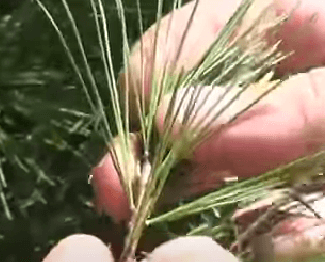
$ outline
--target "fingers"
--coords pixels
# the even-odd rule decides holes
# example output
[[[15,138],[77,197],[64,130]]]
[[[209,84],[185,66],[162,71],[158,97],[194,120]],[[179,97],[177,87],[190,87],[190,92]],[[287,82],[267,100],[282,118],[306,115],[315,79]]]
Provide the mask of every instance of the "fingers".
[[[103,214],[111,216],[117,224],[118,223],[129,221],[131,214],[130,200],[126,190],[130,189],[130,185],[137,183],[140,176],[139,172],[140,168],[139,166],[140,152],[142,152],[142,147],[138,135],[131,133],[129,136],[129,140],[128,145],[124,144],[120,136],[116,136],[111,142],[109,146],[109,151],[100,162],[97,167],[94,168],[91,173],[90,180],[95,192],[95,205],[99,214]],[[122,180],[125,184],[122,187]]]
[[[314,70],[309,73],[296,75],[284,82],[279,88],[241,116],[220,135],[213,136],[198,147],[194,155],[194,160],[216,170],[221,170],[225,169],[230,170],[233,175],[243,177],[257,175],[302,156],[318,151],[325,141],[324,133],[325,133],[324,117],[322,113],[325,109],[325,95],[322,82],[325,80],[325,68]]]
[[[303,156],[319,151],[325,142],[325,118],[323,113],[325,109],[325,90],[323,86],[325,79],[325,68],[321,68],[293,76],[286,81],[276,90],[242,115],[220,133],[215,133],[199,145],[194,151],[193,161],[195,168],[186,175],[183,180],[187,180],[186,187],[187,192],[204,191],[208,190],[212,183],[204,183],[212,180],[217,181],[226,176],[250,177],[255,176]],[[214,123],[213,127],[216,131],[222,125],[241,107],[240,103],[244,103],[251,98],[239,99],[237,105],[227,111]],[[204,106],[196,121],[207,119]],[[208,100],[217,101],[219,91],[211,94]],[[181,118],[175,124],[175,130],[180,130]],[[158,127],[162,129],[163,117],[158,120]],[[162,105],[160,115],[164,116],[166,106]],[[200,180],[200,186],[190,182]],[[197,104],[206,97],[199,97]],[[254,95],[247,91],[246,96]],[[206,106],[211,107],[207,101]],[[168,103],[168,99],[164,102]]]
[[[109,151],[103,158],[97,167],[92,170],[92,179],[91,184],[93,185],[95,193],[95,205],[97,210],[100,215],[103,214],[111,216],[116,222],[127,221],[130,217],[131,213],[128,200],[126,193],[122,187],[118,171],[115,167],[112,154]]]
[[[175,74],[183,70],[187,72],[191,70],[215,40],[220,30],[226,23],[233,12],[239,5],[242,0],[234,0],[222,1],[216,0],[212,1],[208,0],[201,0],[199,3],[192,23],[182,45],[183,36],[194,7],[195,1],[190,2],[180,9],[174,12],[170,12],[161,20],[157,45],[156,54],[154,55],[155,32],[158,24],[153,25],[145,32],[140,41],[133,46],[127,69],[129,71],[120,73],[119,81],[120,89],[122,92],[121,98],[124,99],[128,79],[130,94],[130,112],[131,116],[136,112],[136,93],[143,94],[146,103],[150,97],[151,85],[151,79],[153,72],[158,79],[166,65],[170,70],[168,73]]]
[[[318,219],[310,217],[299,217],[295,218],[287,219],[281,222],[273,228],[273,232],[274,240],[273,238],[275,252],[277,261],[287,261],[291,259],[295,259],[297,261],[307,260],[314,257],[322,255],[325,251],[324,240],[323,235],[325,231],[325,224],[323,219]]]
[[[179,262],[183,261],[190,262],[239,262],[239,260],[229,252],[224,249],[209,237],[199,236],[195,236],[193,237],[181,237],[164,243],[160,246],[153,250],[143,262]]]
[[[209,237],[199,236],[193,237],[181,237],[164,243],[160,246],[153,250],[143,262],[178,262],[182,261],[191,262],[239,262],[239,260],[229,252],[224,249]],[[51,251],[43,261],[44,262],[114,262],[112,254],[108,247],[99,239],[93,236],[80,234],[70,236],[60,241]]]
[[[310,259],[323,253],[325,249],[323,237],[325,230],[325,223],[324,219],[315,217],[315,211],[320,217],[324,204],[324,199],[320,199],[311,203],[311,210],[302,204],[286,210],[287,216],[278,221],[274,221],[270,232],[259,232],[263,235],[252,235],[249,240],[247,251],[251,248],[255,257],[255,261],[270,261],[264,258],[256,259],[259,256],[272,255],[274,261],[301,261]],[[232,218],[237,227],[237,232],[239,236],[244,236],[245,232],[252,229],[255,224],[255,229],[259,228],[261,215],[269,211],[274,207],[274,203],[278,197],[275,194],[274,197],[268,198],[257,202],[242,209],[236,210]],[[239,237],[237,241],[233,243],[230,249],[234,252],[239,252],[239,245],[244,246],[242,241],[246,242],[245,237]],[[319,193],[311,193],[301,197],[304,199],[311,199]],[[243,249],[241,252],[245,252]]]
[[[166,73],[177,74],[181,69],[187,72],[195,66],[214,41],[221,30],[241,2],[240,0],[216,1],[201,0],[198,5],[193,21],[182,44],[184,32],[196,2],[194,0],[180,9],[165,16],[162,20],[159,29],[156,53],[154,57],[155,32],[157,25],[154,25],[145,32],[141,39],[132,49],[127,72],[121,73],[119,81],[121,90],[126,92],[126,78],[129,82],[131,106],[135,110],[135,92],[143,94],[146,101],[150,98],[151,80],[153,72],[157,78],[167,65],[171,71]],[[325,61],[325,0],[302,0],[300,5],[298,0],[257,0],[251,12],[259,13],[270,2],[278,15],[286,14],[291,16],[282,26],[274,39],[267,39],[270,44],[281,39],[280,49],[286,53],[292,51],[296,52],[277,66],[277,72],[281,75],[304,71],[313,66],[323,65]],[[247,20],[251,22],[256,15],[251,13]],[[137,111],[131,110],[131,114]]]
[[[99,239],[93,236],[80,234],[76,234],[68,237],[60,241],[51,251],[48,255],[42,262],[114,262],[112,254],[108,247]]]
[[[266,100],[247,113],[223,133],[204,142],[197,148],[194,155],[195,165],[195,170],[189,178],[189,185],[196,185],[187,189],[186,195],[196,192],[207,189],[207,185],[214,185],[220,182],[220,177],[231,175],[245,177],[255,175],[318,149],[324,138],[320,135],[324,131],[323,126],[322,111],[317,108],[323,108],[323,94],[315,101],[312,85],[320,92],[320,79],[324,78],[322,71],[314,72],[307,75],[294,77],[283,84],[284,90],[277,91]],[[178,73],[182,68],[186,71],[192,69],[216,38],[218,33],[241,2],[240,0],[221,1],[217,0],[201,0],[197,8],[192,24],[182,46],[183,33],[192,12],[195,2],[191,2],[179,10],[169,14],[162,19],[159,30],[156,58],[154,60],[153,51],[155,29],[156,25],[152,26],[142,37],[142,47],[139,41],[132,49],[127,75],[122,73],[119,80],[122,91],[126,91],[126,79],[130,80],[130,89],[144,95],[145,99],[149,98],[151,87],[151,73],[162,73],[166,63],[171,65],[175,62],[173,73]],[[304,70],[311,66],[323,64],[325,56],[325,0],[301,0],[302,4],[295,9],[290,18],[282,27],[276,38],[282,40],[280,47],[283,51],[296,50],[294,55],[278,65],[277,69],[279,74]],[[98,183],[97,194],[99,211],[111,214],[119,220],[129,217],[127,209],[121,207],[127,206],[125,194],[121,188],[118,175],[109,155],[103,161],[108,164],[95,170],[94,180],[103,181]],[[289,13],[296,6],[297,0],[271,0],[278,14]],[[133,92],[130,96],[131,106],[131,114],[137,112],[135,105],[135,95]],[[226,121],[232,113],[228,111],[229,115],[224,114],[216,123],[216,127]],[[161,114],[157,124],[161,127],[164,118]],[[312,75],[316,79],[316,83],[312,83],[310,79]],[[207,174],[199,179],[196,174]],[[250,94],[246,93],[245,96],[249,98]],[[240,108],[241,102],[236,103]],[[258,5],[262,0],[257,0]]]
[[[289,72],[301,72],[307,70],[309,67],[323,65],[325,61],[325,1],[321,0],[304,0],[300,1],[294,0],[274,0],[274,5],[279,15],[285,13],[289,15],[294,8],[294,11],[287,22],[282,27],[278,33],[277,38],[282,41],[279,48],[285,51],[289,51],[293,50],[295,51],[294,55],[283,61],[276,67],[279,74],[285,74]]]
[[[301,217],[303,218],[288,219],[281,222],[273,229],[273,237],[274,251],[277,258],[282,259],[303,258],[305,259],[313,256],[322,254],[324,251],[324,247],[321,236],[325,229],[323,221],[318,219]],[[209,237],[198,236],[192,237],[181,237],[166,242],[152,251],[142,262],[162,262],[166,261],[173,262],[178,262],[182,261],[191,262],[240,262],[237,258],[228,251],[224,249]],[[60,241],[51,251],[43,261],[44,262],[115,262],[110,250],[101,240],[93,236],[79,234],[70,236]],[[308,241],[312,245],[305,245]]]

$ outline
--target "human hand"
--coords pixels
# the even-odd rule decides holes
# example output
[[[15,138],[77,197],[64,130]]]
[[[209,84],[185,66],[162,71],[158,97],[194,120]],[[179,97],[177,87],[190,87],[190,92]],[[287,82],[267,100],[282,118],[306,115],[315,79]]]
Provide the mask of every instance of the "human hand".
[[[195,0],[192,0],[183,7],[165,16],[160,23],[155,58],[153,51],[155,42],[154,40],[157,23],[150,27],[136,44],[132,47],[127,76],[125,72],[121,72],[119,80],[121,90],[126,91],[126,77],[129,81],[129,87],[131,91],[137,89],[140,94],[143,90],[145,99],[150,99],[152,73],[162,72],[166,64],[170,66],[176,62],[173,72],[178,73],[182,70],[187,73],[196,65],[215,40],[220,31],[240,4],[242,0],[230,0],[226,1],[214,0],[200,0],[190,27],[183,42],[183,35],[195,4]],[[275,44],[274,40],[282,40],[278,48],[286,53],[294,51],[293,55],[278,64],[276,70],[278,75],[283,75],[290,73],[303,72],[313,66],[318,66],[324,64],[325,60],[325,2],[321,0],[255,0],[248,17],[243,22],[250,25],[261,11],[271,4],[276,15],[286,14],[291,16],[281,27],[274,39],[265,39],[271,44]],[[182,47],[178,60],[176,60],[180,46]],[[129,99],[137,96],[133,92]]]
[[[212,136],[197,147],[188,172],[170,193],[170,201],[176,201],[182,197],[186,197],[215,188],[227,176],[249,177],[254,176],[297,158],[319,150],[325,141],[325,130],[323,113],[325,108],[325,95],[322,86],[325,76],[325,69],[317,69],[304,74],[296,75],[283,82],[282,86],[249,110],[220,134]],[[288,22],[284,24],[278,35],[283,41],[279,48],[286,50],[295,49],[296,54],[278,65],[277,70],[279,74],[304,70],[313,65],[321,65],[324,58],[325,35],[323,31],[325,20],[325,2],[320,0],[305,1],[297,8]],[[190,70],[200,58],[218,34],[219,30],[225,23],[240,2],[235,0],[227,1],[216,1],[201,0],[194,21],[185,41],[182,53],[177,63],[178,71],[182,68],[186,71]],[[97,204],[103,211],[112,216],[118,221],[129,219],[129,206],[123,202],[126,198],[119,182],[118,174],[112,163],[111,154],[107,154],[101,166],[94,169],[94,183],[97,188]],[[158,44],[158,57],[155,68],[159,71],[166,61],[171,61],[175,58],[182,34],[193,7],[193,1],[174,14],[174,25],[169,30],[167,43],[162,40],[166,39],[168,15],[162,22],[160,34],[161,40]],[[144,81],[145,87],[145,95],[150,94],[151,56],[152,40],[154,29],[150,28],[143,37],[145,61]],[[135,85],[130,88],[141,88],[141,64],[139,43],[132,50],[129,71],[135,79]],[[296,0],[273,0],[272,2],[279,14],[284,11],[289,12],[294,6]],[[308,23],[314,12],[318,12],[318,17],[314,22]],[[123,82],[126,76],[121,74],[120,83],[123,90]],[[163,113],[158,120],[158,128],[163,120]],[[301,26],[304,21],[307,29],[302,30]],[[115,192],[113,196],[107,192]],[[223,123],[217,122],[216,127]],[[309,49],[311,44],[314,49]]]
[[[323,237],[325,230],[325,224],[323,220],[306,216],[294,216],[282,221],[273,228],[271,237],[273,242],[273,249],[272,254],[268,253],[268,244],[258,246],[264,250],[257,251],[264,257],[263,253],[276,257],[276,261],[289,260],[294,258],[298,260],[309,258],[324,253]],[[150,253],[146,255],[142,262],[161,262],[165,261],[172,262],[238,262],[240,261],[228,251],[224,249],[209,237],[201,236],[181,237],[166,242],[157,247]],[[65,238],[58,243],[43,260],[43,262],[115,262],[114,258],[109,246],[106,246],[101,240],[94,236],[81,234],[76,234]],[[265,257],[257,261],[266,261]],[[135,262],[135,260],[130,260],[126,262]]]

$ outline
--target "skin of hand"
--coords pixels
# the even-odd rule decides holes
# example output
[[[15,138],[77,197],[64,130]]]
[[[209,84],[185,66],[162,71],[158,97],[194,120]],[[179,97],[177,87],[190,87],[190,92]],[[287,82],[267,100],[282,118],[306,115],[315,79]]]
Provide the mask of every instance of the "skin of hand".
[[[259,174],[300,157],[319,151],[325,142],[325,118],[322,113],[325,109],[325,89],[322,87],[325,80],[325,68],[319,68],[306,73],[297,74],[285,81],[273,92],[267,96],[240,117],[222,132],[212,136],[198,146],[194,151],[194,155],[192,161],[202,166],[202,172],[206,168],[216,171],[227,171],[230,176],[248,177]],[[216,129],[225,123],[221,116],[221,121],[215,121],[214,128]],[[161,116],[165,115],[162,111]],[[205,114],[200,117],[204,118]],[[158,126],[162,126],[161,122]],[[162,121],[163,117],[159,120]]]
[[[43,262],[114,262],[112,254],[108,247],[99,239],[97,237],[88,235],[80,234],[75,234],[77,235],[72,235],[58,242],[58,243],[43,260]]]
[[[290,14],[291,10],[295,9],[291,16],[278,33],[278,38],[282,41],[279,48],[284,51],[289,51],[293,50],[295,51],[294,55],[279,63],[277,67],[277,72],[281,75],[291,72],[300,72],[304,71],[312,66],[324,65],[325,61],[325,2],[321,0],[304,0],[300,1],[294,0],[274,0],[274,4],[278,15],[285,13]]]
[[[307,261],[313,258],[321,256],[325,251],[324,238],[325,226],[324,219],[319,219],[311,217],[300,217],[296,218],[288,219],[281,222],[274,228],[272,233],[273,237],[274,248],[276,255],[276,261]]]
[[[190,262],[219,262],[223,261],[228,262],[239,262],[239,260],[229,252],[224,249],[209,237],[201,236],[190,236],[186,237],[180,237],[173,240],[168,241],[164,243],[160,246],[153,250],[143,262],[166,262],[164,261],[177,262],[183,261]]]
[[[176,239],[165,242],[160,246],[153,250],[153,252],[146,257],[142,262],[160,262],[164,261],[173,262],[179,262],[183,261],[190,262],[239,262],[239,260],[229,252],[224,249],[209,237],[193,236],[195,237],[180,237]],[[99,239],[93,236],[80,234],[70,236],[60,241],[50,252],[43,262],[114,262],[112,254],[109,248]]]
[[[219,136],[211,136],[207,141],[203,141],[195,150],[192,162],[192,169],[182,178],[185,182],[174,188],[170,195],[171,200],[177,201],[181,197],[185,197],[214,188],[226,176],[248,177],[257,175],[296,158],[319,150],[324,141],[324,116],[323,118],[325,96],[322,87],[325,75],[324,69],[318,69],[305,74],[293,76],[282,84],[283,85],[244,114]],[[282,49],[296,49],[295,59],[283,63],[277,68],[283,73],[294,72],[298,70],[303,70],[312,65],[322,65],[322,56],[323,40],[325,36],[322,32],[325,15],[325,2],[321,0],[303,1],[303,8],[298,7],[287,22],[279,32],[279,38],[283,40]],[[185,71],[192,68],[215,38],[220,29],[240,3],[234,0],[224,1],[214,1],[202,0],[198,7],[193,26],[186,38],[176,68],[184,66]],[[173,14],[173,24],[168,28],[170,14],[163,18],[160,30],[156,63],[156,71],[163,67],[166,61],[171,62],[175,59],[182,34],[193,7],[193,1]],[[144,80],[141,79],[141,52],[139,42],[133,47],[131,54],[129,68],[129,72],[134,78],[131,87],[140,90],[142,80],[145,85],[144,95],[150,94],[149,76],[151,72],[151,54],[154,25],[142,37],[144,56]],[[96,172],[96,180],[101,190],[97,190],[97,196],[104,196],[105,187],[110,185],[111,181],[118,181],[119,175],[109,162],[100,172]],[[118,203],[124,196],[119,183],[113,183],[112,188],[116,187],[116,194],[105,201],[124,210],[128,209]],[[290,0],[272,0],[278,13],[290,11],[295,1]],[[318,14],[317,19],[308,25],[310,34],[299,33],[299,26],[317,10]],[[295,41],[291,41],[291,34],[302,42],[298,47]],[[120,79],[121,91],[126,76],[122,73]],[[119,214],[109,213],[118,220]],[[319,56],[315,55],[314,50],[319,50]],[[313,43],[313,49],[309,51],[310,43]],[[216,127],[222,123],[216,121]],[[105,161],[111,159],[105,155]]]
[[[264,234],[251,236],[251,244],[248,249],[255,249],[256,253],[254,254],[263,256],[263,258],[255,260],[258,261],[313,261],[311,259],[324,254],[325,248],[323,235],[325,231],[325,223],[324,219],[320,219],[310,216],[299,216],[289,217],[280,221],[272,228],[271,232]],[[239,246],[238,242],[235,242],[230,249],[237,254]],[[272,260],[265,259],[265,255],[272,258]],[[243,232],[241,228],[239,232]]]
[[[129,98],[129,103],[132,110],[129,110],[132,122],[136,121],[136,115],[131,113],[136,111],[136,94],[135,90],[140,94],[144,94],[144,98],[146,102],[150,98],[151,82],[151,76],[153,73],[162,72],[166,64],[172,68],[175,63],[175,68],[170,69],[174,72],[179,72],[183,70],[187,72],[192,69],[216,38],[220,30],[226,23],[229,18],[239,5],[242,0],[231,0],[227,1],[213,0],[200,0],[193,21],[182,46],[181,45],[182,38],[195,3],[193,0],[180,9],[168,14],[162,18],[159,28],[159,34],[157,42],[157,52],[155,58],[155,64],[152,66],[153,57],[155,32],[157,28],[157,24],[152,25],[132,48],[128,66],[119,76],[119,85],[121,92],[122,104],[123,104],[126,91],[126,79],[128,79],[130,93]],[[180,46],[181,50],[178,61],[175,62]]]
[[[111,216],[117,223],[121,221],[128,221],[130,217],[131,213],[129,206],[129,202],[127,196],[122,187],[119,176],[115,167],[112,154],[109,153],[105,155],[103,159],[100,162],[97,167],[93,168],[91,175],[91,183],[93,186],[96,195],[95,204],[98,214],[102,215],[103,214]],[[110,175],[103,175],[108,174]]]
[[[200,0],[191,25],[182,44],[183,35],[196,1],[191,1],[180,9],[170,13],[163,17],[160,24],[156,55],[154,60],[153,47],[157,23],[150,27],[132,49],[127,71],[121,72],[119,79],[119,86],[125,98],[126,80],[128,78],[130,94],[130,112],[137,112],[135,99],[136,93],[143,94],[146,101],[150,99],[151,79],[153,72],[158,79],[166,64],[172,73],[183,71],[187,72],[192,69],[214,41],[220,31],[240,4],[242,0]],[[278,64],[276,74],[281,75],[305,71],[312,66],[322,65],[325,61],[325,2],[321,0],[302,0],[299,6],[299,0],[255,0],[251,11],[243,22],[251,25],[258,13],[270,4],[274,7],[276,15],[291,14],[288,20],[281,27],[274,38],[268,37],[267,41],[272,44],[281,39],[279,49],[285,52],[295,51],[293,55]],[[180,46],[181,51],[176,62]],[[132,118],[137,118],[136,116],[131,114]]]
[[[256,175],[277,165],[291,160],[295,158],[318,150],[324,141],[324,118],[322,114],[325,108],[325,94],[321,87],[325,79],[325,69],[320,69],[293,77],[283,83],[281,87],[257,106],[244,115],[230,127],[219,137],[211,137],[208,141],[204,141],[196,150],[186,185],[190,185],[189,191],[182,194],[188,195],[204,191],[214,183],[220,182],[220,174],[227,169],[231,175],[248,176]],[[321,0],[305,1],[296,10],[290,19],[279,31],[278,36],[282,41],[280,47],[284,50],[295,50],[295,55],[277,65],[277,70],[280,75],[290,72],[304,71],[311,66],[323,64],[325,53],[325,2]],[[220,29],[225,23],[240,2],[235,0],[223,1],[214,1],[202,0],[199,5],[192,29],[187,37],[177,64],[178,71],[183,66],[186,72],[191,69],[216,37]],[[97,187],[97,199],[99,203],[100,213],[107,206],[106,202],[110,202],[116,209],[108,205],[108,213],[118,221],[123,220],[128,220],[130,214],[129,207],[120,183],[118,175],[109,152],[94,171],[95,183]],[[98,239],[92,236],[78,235],[68,237],[60,242],[43,261],[47,262],[82,261],[113,261],[112,255],[108,248]],[[162,21],[160,35],[166,36],[168,30],[168,43],[163,36],[158,43],[158,58],[156,62],[156,70],[161,69],[166,61],[170,62],[175,59],[182,34],[193,7],[193,1],[174,13],[175,24],[168,28],[168,16]],[[153,26],[143,37],[145,60],[145,79],[141,80],[141,71],[140,44],[136,44],[132,50],[129,71],[136,79],[132,78],[133,88],[138,88],[144,80],[146,97],[150,92],[151,56],[152,46],[150,42],[154,34]],[[147,259],[148,262],[160,262],[159,254],[169,257],[177,257],[183,250],[184,244],[181,240],[177,240],[180,245],[178,250],[176,243],[171,241],[155,249]],[[273,0],[277,13],[288,12],[295,6],[297,0]],[[227,252],[223,250],[225,256],[230,256],[230,260],[221,259],[220,261],[239,261]],[[169,245],[173,250],[171,254],[163,252]],[[120,77],[121,87],[126,76],[122,73]],[[199,242],[194,241],[194,247],[199,247]],[[114,193],[108,195],[107,187]],[[192,253],[199,255],[200,251]],[[203,248],[208,243],[204,242]],[[181,261],[179,256],[176,261]],[[230,174],[226,172],[222,176]]]

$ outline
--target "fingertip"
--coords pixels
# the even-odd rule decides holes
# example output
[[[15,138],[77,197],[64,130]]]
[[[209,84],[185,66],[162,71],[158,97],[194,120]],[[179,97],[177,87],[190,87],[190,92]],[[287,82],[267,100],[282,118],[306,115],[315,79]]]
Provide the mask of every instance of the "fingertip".
[[[105,214],[111,216],[116,222],[125,221],[129,220],[131,213],[129,205],[128,197],[121,184],[120,178],[118,172],[115,167],[112,157],[112,153],[107,153],[100,162],[98,166],[93,169],[92,174],[92,184],[94,188],[95,194],[95,198],[96,208],[99,215]]]
[[[43,262],[90,262],[88,261],[97,262],[114,262],[113,256],[109,248],[98,238],[94,236],[83,234],[76,234],[67,237],[57,243],[57,244],[44,259]]]
[[[237,258],[228,251],[224,249],[213,240],[212,238],[203,236],[189,236],[185,237],[180,237],[176,239],[168,241],[158,247],[141,262],[161,262],[165,261],[174,262],[184,261],[191,262],[240,262]]]

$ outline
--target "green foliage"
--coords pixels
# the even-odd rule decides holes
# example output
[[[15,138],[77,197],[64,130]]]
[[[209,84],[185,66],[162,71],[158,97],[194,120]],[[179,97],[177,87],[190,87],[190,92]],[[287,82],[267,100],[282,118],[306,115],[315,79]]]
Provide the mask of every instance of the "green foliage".
[[[0,209],[0,253],[1,261],[38,261],[58,239],[73,233],[82,232],[100,235],[99,231],[106,230],[91,206],[92,190],[87,181],[89,172],[105,152],[106,143],[98,133],[97,124],[74,73],[55,32],[47,19],[32,0],[10,2],[15,4],[1,10],[0,23]],[[89,1],[70,0],[69,4],[83,37],[87,58],[100,88],[101,96],[105,103],[107,112],[110,112],[109,94],[105,88],[105,82],[93,16]],[[110,1],[106,6],[107,17],[110,29],[115,77],[122,65],[121,30],[114,1]],[[61,2],[48,0],[44,2],[49,8],[62,29],[72,51],[79,64],[80,60],[79,50],[74,38]],[[127,5],[126,12],[129,21],[128,28],[131,43],[138,38],[137,16],[134,1],[125,1]],[[142,4],[145,28],[154,22],[156,12],[156,3],[147,1]]]
[[[6,208],[0,215],[1,250],[0,255],[2,261],[38,261],[52,242],[70,233],[79,232],[87,220],[96,218],[86,204],[91,196],[91,192],[86,182],[89,169],[97,160],[102,151],[102,143],[92,131],[92,124],[89,120],[88,110],[80,91],[72,79],[71,71],[61,52],[61,47],[32,2],[26,1],[10,15],[1,17],[0,82],[0,149],[2,182],[1,187],[2,201],[0,206]],[[91,140],[97,141],[97,146],[89,144]],[[72,112],[83,113],[81,116]]]

